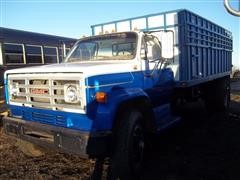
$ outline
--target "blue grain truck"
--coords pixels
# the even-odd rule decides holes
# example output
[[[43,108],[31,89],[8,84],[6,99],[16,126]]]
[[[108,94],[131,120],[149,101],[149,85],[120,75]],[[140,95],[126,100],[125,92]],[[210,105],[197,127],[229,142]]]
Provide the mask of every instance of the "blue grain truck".
[[[229,78],[232,61],[232,37],[229,31],[202,17],[187,10],[177,10],[100,24],[91,26],[93,36],[82,38],[74,46],[63,63],[22,69],[10,70],[5,73],[5,81],[6,100],[10,110],[9,116],[4,118],[3,124],[6,133],[19,139],[25,140],[41,146],[53,148],[68,153],[78,154],[82,157],[96,158],[101,157],[110,157],[112,175],[121,179],[137,176],[142,167],[144,152],[149,135],[157,133],[180,120],[176,113],[179,102],[186,101],[193,101],[201,97],[205,102],[207,109],[217,111],[227,110],[229,103],[230,95]]]

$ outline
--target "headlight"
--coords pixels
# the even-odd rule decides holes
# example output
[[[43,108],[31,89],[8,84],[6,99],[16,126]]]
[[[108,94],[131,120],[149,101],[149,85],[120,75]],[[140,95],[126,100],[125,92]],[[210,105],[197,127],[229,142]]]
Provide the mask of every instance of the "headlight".
[[[14,98],[18,95],[19,91],[18,84],[16,83],[12,83],[14,84],[10,85],[10,88],[9,93],[12,98]]]
[[[65,102],[70,103],[78,103],[79,101],[79,96],[78,89],[76,85],[65,85],[64,88],[64,98]]]

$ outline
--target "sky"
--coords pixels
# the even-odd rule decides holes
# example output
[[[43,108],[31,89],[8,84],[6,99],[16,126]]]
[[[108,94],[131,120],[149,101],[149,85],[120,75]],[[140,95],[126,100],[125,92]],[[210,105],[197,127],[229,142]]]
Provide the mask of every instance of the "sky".
[[[233,65],[240,68],[240,17],[233,16],[228,13],[224,7],[223,2],[225,0],[114,0],[37,0],[0,0],[0,26],[10,28],[49,34],[75,38],[80,38],[83,36],[87,36],[91,35],[91,25],[117,20],[133,17],[162,12],[165,11],[177,9],[188,9],[214,22],[231,31],[233,35]],[[231,6],[237,10],[240,6],[240,0],[229,0]]]

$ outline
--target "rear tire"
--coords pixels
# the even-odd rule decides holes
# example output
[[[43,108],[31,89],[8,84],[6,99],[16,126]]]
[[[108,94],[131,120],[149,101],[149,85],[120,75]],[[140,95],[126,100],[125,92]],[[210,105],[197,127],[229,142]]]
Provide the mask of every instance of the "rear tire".
[[[219,110],[226,111],[229,109],[230,103],[230,78],[228,78],[230,77],[226,78],[221,81],[219,87],[220,85],[221,89],[220,94],[219,94],[221,98],[219,98]]]
[[[230,99],[230,79],[228,75],[227,77],[215,80],[207,85],[205,89],[205,105],[208,111],[214,111],[212,112],[221,111],[226,111],[229,109]]]
[[[119,125],[117,134],[116,139],[116,145],[112,156],[110,162],[109,175],[109,179],[133,179],[138,178],[139,173],[141,172],[144,156],[145,139],[144,135],[144,131],[142,123],[143,117],[140,112],[136,110],[133,110],[127,113],[122,116],[120,125]]]

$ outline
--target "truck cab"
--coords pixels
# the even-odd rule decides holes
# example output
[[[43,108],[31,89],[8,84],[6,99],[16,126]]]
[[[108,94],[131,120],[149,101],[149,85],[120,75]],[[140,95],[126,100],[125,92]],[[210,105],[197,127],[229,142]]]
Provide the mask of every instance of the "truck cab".
[[[5,86],[7,103],[10,110],[10,115],[4,119],[4,125],[6,133],[42,146],[51,147],[69,153],[74,153],[84,156],[95,157],[112,154],[117,145],[113,141],[121,141],[122,137],[122,132],[129,128],[131,136],[127,139],[133,143],[132,148],[139,157],[135,157],[138,165],[142,161],[145,138],[145,133],[155,132],[177,120],[171,117],[170,100],[174,84],[174,73],[168,66],[174,59],[161,56],[164,54],[163,49],[174,48],[165,46],[166,43],[162,43],[156,35],[148,32],[121,32],[101,35],[84,38],[78,41],[74,46],[63,63],[43,66],[9,70],[5,74]],[[134,118],[133,124],[127,124]],[[167,31],[161,35],[169,35]],[[137,133],[136,138],[132,133]]]
[[[6,101],[10,111],[9,115],[3,119],[4,128],[7,134],[46,147],[52,148],[69,153],[78,154],[82,157],[98,158],[103,157],[110,157],[110,172],[114,179],[132,179],[137,177],[141,171],[146,143],[149,139],[149,134],[157,133],[181,119],[174,113],[178,102],[194,101],[202,98],[205,102],[207,108],[221,111],[227,109],[229,105],[230,95],[229,77],[231,69],[232,37],[229,31],[187,10],[178,10],[123,20],[92,26],[94,36],[80,39],[73,47],[63,62],[56,64],[11,70],[6,71],[4,79]],[[117,32],[103,34],[104,30],[113,28]],[[133,31],[134,25],[141,27],[140,31]],[[130,31],[121,31],[128,28]],[[99,31],[99,35],[94,34]]]

